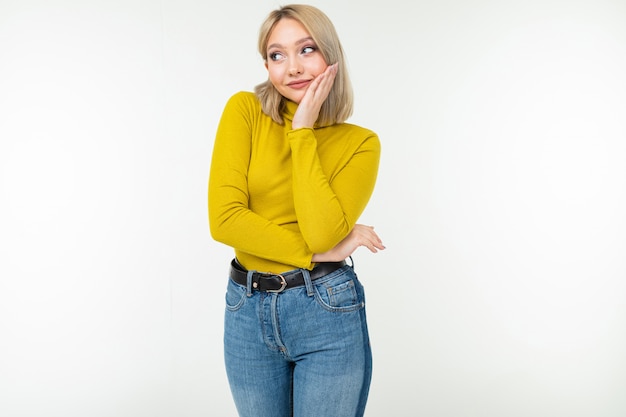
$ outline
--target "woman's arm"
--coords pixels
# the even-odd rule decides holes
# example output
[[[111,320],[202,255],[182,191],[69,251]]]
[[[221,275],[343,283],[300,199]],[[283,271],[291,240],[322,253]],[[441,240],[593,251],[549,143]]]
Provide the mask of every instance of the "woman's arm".
[[[340,136],[334,140],[343,142],[334,145],[335,157],[344,165],[339,167],[338,173],[331,178],[326,177],[319,158],[315,133],[313,126],[319,116],[319,112],[333,85],[338,68],[336,64],[330,66],[311,83],[299,104],[292,121],[292,131],[287,134],[292,151],[293,167],[293,185],[294,203],[300,229],[307,244],[313,252],[323,253],[334,247],[350,233],[370,198],[373,191],[377,175],[380,153],[380,145],[378,137],[372,132],[358,128],[346,129],[346,136]]]
[[[309,248],[315,253],[323,253],[334,247],[350,233],[366,206],[373,192],[377,176],[380,153],[380,144],[377,136],[372,132],[353,126],[341,126],[334,129],[341,129],[342,133],[333,139],[338,144],[332,144],[332,151],[326,150],[325,157],[337,158],[341,164],[335,170],[331,177],[327,177],[318,154],[318,145],[314,129],[302,129],[288,133],[292,150],[293,168],[293,187],[294,203],[300,230]]]
[[[228,101],[219,124],[214,145],[210,173],[208,195],[209,223],[212,236],[215,240],[252,255],[277,262],[307,268],[311,266],[312,251],[308,248],[301,234],[282,227],[266,219],[249,209],[248,179],[248,168],[250,161],[253,118],[257,111],[254,97],[239,92]]]

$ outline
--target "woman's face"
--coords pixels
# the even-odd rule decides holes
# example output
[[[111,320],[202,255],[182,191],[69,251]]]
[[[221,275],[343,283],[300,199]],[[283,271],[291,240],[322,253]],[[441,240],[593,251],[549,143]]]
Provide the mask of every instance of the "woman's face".
[[[327,64],[310,35],[299,21],[289,18],[282,18],[274,27],[268,39],[266,68],[268,69],[270,81],[282,96],[296,103],[300,103],[310,83],[327,68]]]

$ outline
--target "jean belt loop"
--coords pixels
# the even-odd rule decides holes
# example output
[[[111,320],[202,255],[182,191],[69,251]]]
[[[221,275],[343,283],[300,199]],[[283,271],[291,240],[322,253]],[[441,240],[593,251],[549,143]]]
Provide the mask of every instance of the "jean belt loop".
[[[310,271],[306,269],[301,269],[305,284],[307,292],[307,295],[310,297],[314,295],[313,285],[310,276]]]
[[[247,273],[247,282],[246,286],[247,290],[247,296],[250,297],[252,296],[252,279],[254,271],[250,270],[248,270]]]

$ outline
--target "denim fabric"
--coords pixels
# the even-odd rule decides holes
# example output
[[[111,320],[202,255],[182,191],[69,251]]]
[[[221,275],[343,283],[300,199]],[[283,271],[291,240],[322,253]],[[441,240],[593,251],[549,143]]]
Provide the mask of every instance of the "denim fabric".
[[[226,303],[224,343],[226,369],[232,394],[240,417],[357,417],[363,415],[370,385],[372,365],[371,352],[366,321],[364,292],[352,266],[347,265],[311,283],[307,270],[303,270],[306,285],[275,293],[251,291],[251,272],[249,272],[247,288],[228,280]]]

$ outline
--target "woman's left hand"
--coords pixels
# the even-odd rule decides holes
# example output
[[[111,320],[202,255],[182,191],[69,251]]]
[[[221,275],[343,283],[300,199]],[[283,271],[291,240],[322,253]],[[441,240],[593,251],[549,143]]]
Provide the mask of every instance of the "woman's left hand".
[[[374,227],[360,224],[356,224],[346,238],[345,238],[332,249],[324,253],[314,254],[312,260],[314,262],[334,262],[343,260],[352,255],[353,252],[361,246],[368,248],[372,253],[376,253],[380,250],[386,249],[380,238],[374,230]]]
[[[315,78],[308,87],[294,115],[291,128],[296,129],[306,127],[313,127],[318,117],[322,105],[328,96],[332,87],[337,72],[338,64],[336,63],[327,67],[326,70]]]

